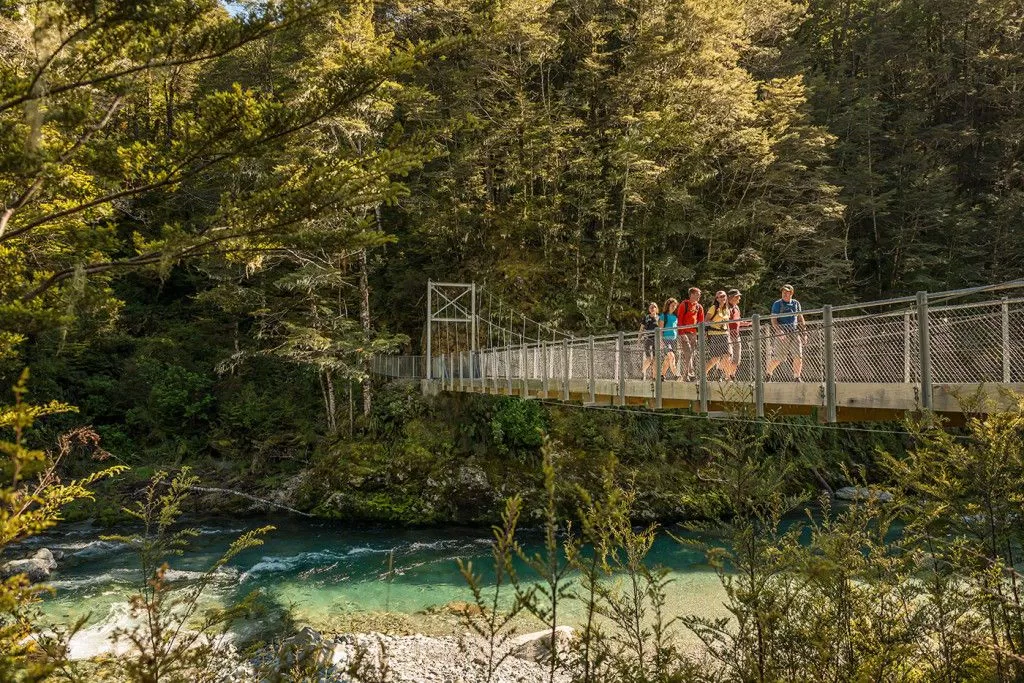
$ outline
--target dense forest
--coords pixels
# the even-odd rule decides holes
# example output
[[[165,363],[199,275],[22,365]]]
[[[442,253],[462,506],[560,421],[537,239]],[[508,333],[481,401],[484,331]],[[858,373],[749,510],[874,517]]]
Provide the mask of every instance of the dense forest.
[[[420,348],[426,279],[479,281],[537,320],[582,333],[635,327],[645,301],[678,294],[688,285],[743,287],[750,310],[765,309],[781,281],[796,284],[806,305],[1002,281],[1021,274],[1023,63],[1019,9],[1010,2],[748,2],[356,3],[304,2],[239,3],[227,9],[212,1],[174,3],[9,3],[2,11],[3,58],[0,247],[0,380],[9,387],[23,367],[31,367],[33,397],[68,401],[100,432],[108,450],[133,463],[214,455],[231,459],[305,458],[346,426],[350,386],[362,421],[367,358],[378,351]]]
[[[47,525],[55,511],[75,499],[64,515],[122,522],[123,508],[157,469],[191,467],[201,481],[248,492],[313,515],[403,525],[500,521],[508,495],[526,499],[524,521],[544,522],[547,436],[564,454],[559,486],[598,492],[602,468],[623,466],[636,489],[627,518],[646,522],[749,514],[754,527],[779,522],[782,498],[751,511],[698,479],[718,425],[640,415],[610,416],[487,397],[423,397],[409,387],[369,377],[375,354],[421,351],[428,279],[479,283],[537,321],[581,334],[636,328],[646,302],[680,295],[689,286],[743,288],[748,310],[766,310],[783,281],[796,285],[805,306],[1007,281],[1024,274],[1024,15],[1011,0],[429,0],[280,0],[0,1],[0,387],[19,387],[0,415],[8,457],[1,521],[17,520],[21,468],[61,453],[54,481],[79,477],[102,494],[92,500],[76,485],[31,499],[46,513],[4,528],[0,546]],[[914,439],[897,429],[870,435],[821,430],[799,421],[784,430],[766,426],[756,447],[795,466],[778,480],[788,496],[911,470],[892,459],[913,449]],[[1020,596],[1014,617],[989,615],[996,664],[976,647],[943,681],[982,670],[1004,681],[1021,674]],[[741,680],[800,680],[799,666],[786,674],[743,660]],[[212,496],[192,504],[203,511],[251,511],[250,499]],[[1012,530],[1002,527],[989,555],[1014,558]]]

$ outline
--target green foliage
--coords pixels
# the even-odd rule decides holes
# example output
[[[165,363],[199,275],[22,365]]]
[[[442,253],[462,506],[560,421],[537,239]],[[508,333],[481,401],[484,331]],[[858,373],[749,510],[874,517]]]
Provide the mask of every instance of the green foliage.
[[[542,434],[544,430],[544,412],[541,406],[535,402],[509,397],[500,400],[490,421],[491,439],[499,454],[508,455],[535,451],[542,445]]]
[[[226,655],[224,637],[230,625],[248,613],[252,597],[221,607],[203,609],[200,600],[217,578],[217,572],[239,553],[262,544],[262,536],[274,529],[270,525],[244,532],[193,584],[172,592],[168,581],[169,559],[183,554],[198,534],[196,529],[176,527],[191,489],[199,480],[184,467],[173,479],[165,471],[157,472],[150,481],[141,499],[125,511],[142,525],[142,532],[130,535],[113,535],[105,538],[129,544],[138,553],[144,583],[130,601],[134,625],[117,629],[112,636],[113,642],[127,645],[127,654],[102,661],[102,667],[109,673],[127,680],[151,683],[188,677],[197,680],[219,680],[239,665]]]
[[[502,518],[502,525],[491,528],[494,538],[491,547],[494,577],[490,584],[485,586],[480,575],[474,573],[472,562],[457,560],[459,569],[471,592],[476,610],[463,610],[462,617],[469,630],[481,638],[484,644],[483,649],[485,683],[490,683],[504,660],[511,656],[511,652],[506,646],[516,633],[514,622],[519,613],[531,603],[535,591],[520,584],[513,559],[523,553],[515,538],[522,504],[517,497],[507,499]],[[511,605],[503,603],[504,594],[510,587],[514,593]]]
[[[91,487],[99,480],[119,474],[125,469],[119,466],[103,469],[79,480],[61,481],[57,471],[62,459],[69,457],[78,446],[96,446],[98,438],[93,432],[82,430],[62,436],[57,454],[27,446],[27,435],[36,420],[43,417],[74,410],[69,406],[55,402],[37,406],[23,401],[27,392],[28,374],[26,369],[14,387],[14,404],[0,406],[0,430],[13,432],[13,439],[0,442],[0,552],[10,545],[53,527],[61,520],[63,509],[74,501],[92,497]],[[65,636],[70,636],[81,624],[69,624],[65,634],[48,635],[38,634],[36,626],[37,613],[34,606],[48,589],[44,586],[32,586],[22,573],[0,581],[0,678],[6,681],[42,681],[65,662]]]
[[[931,557],[928,588],[945,649],[932,665],[945,677],[974,670],[981,653],[971,638],[983,640],[993,657],[987,664],[1001,681],[1024,676],[1024,605],[1018,588],[1022,579],[1019,567],[1024,531],[1021,526],[1024,498],[1024,398],[1018,396],[1016,409],[970,418],[965,435],[946,431],[929,422],[911,425],[917,446],[905,459],[889,457],[885,461],[894,479],[908,491],[906,514],[909,526],[924,539],[921,550]],[[971,607],[969,612],[962,607],[966,597]],[[974,620],[980,617],[985,628]]]

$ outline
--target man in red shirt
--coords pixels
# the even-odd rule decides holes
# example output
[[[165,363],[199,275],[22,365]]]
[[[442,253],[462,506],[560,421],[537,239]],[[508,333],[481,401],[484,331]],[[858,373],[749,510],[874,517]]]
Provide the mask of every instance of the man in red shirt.
[[[679,306],[677,311],[680,336],[679,343],[680,375],[685,377],[688,381],[692,381],[695,377],[693,360],[697,352],[697,329],[695,325],[704,321],[704,310],[700,302],[701,290],[695,286],[688,289],[688,296]]]

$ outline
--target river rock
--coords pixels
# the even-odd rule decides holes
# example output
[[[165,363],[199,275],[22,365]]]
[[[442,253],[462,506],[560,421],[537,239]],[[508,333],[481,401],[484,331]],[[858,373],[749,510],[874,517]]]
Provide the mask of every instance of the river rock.
[[[295,671],[308,672],[324,672],[331,667],[334,650],[333,643],[328,642],[319,632],[307,626],[291,636],[282,640],[274,650],[273,654],[263,660],[259,668],[261,673],[261,683],[280,680],[282,675],[289,675]]]
[[[47,566],[48,570],[52,571],[57,568],[57,563],[53,552],[46,548],[41,548],[33,554],[32,559],[38,560]]]
[[[57,565],[52,553],[47,548],[41,548],[31,558],[9,561],[0,567],[0,579],[6,579],[19,574],[24,574],[31,583],[37,583],[46,580]]]
[[[502,661],[489,678],[486,671],[486,643],[467,635],[461,638],[447,636],[433,637],[422,635],[394,636],[377,633],[356,633],[336,636],[333,660],[335,673],[356,669],[356,680],[384,680],[394,683],[477,683],[488,679],[495,683],[532,683],[548,680],[546,668],[536,662],[516,657],[503,657],[506,648],[500,646],[495,656]],[[568,672],[558,671],[555,675],[555,683],[567,683],[572,678]],[[344,677],[331,680],[348,681],[352,679]]]
[[[840,500],[851,501],[876,500],[880,502],[887,503],[893,501],[893,495],[889,492],[863,487],[848,486],[837,489],[834,494],[835,498]]]
[[[541,663],[549,661],[551,654],[552,632],[547,630],[522,635],[514,639],[511,646],[511,654],[518,658]],[[558,653],[567,653],[573,637],[573,628],[568,626],[557,626],[554,635],[554,642]]]

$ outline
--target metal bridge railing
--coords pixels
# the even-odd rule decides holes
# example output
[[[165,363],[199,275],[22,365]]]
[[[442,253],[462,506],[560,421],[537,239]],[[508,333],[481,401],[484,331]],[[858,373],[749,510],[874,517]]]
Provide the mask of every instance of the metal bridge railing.
[[[835,418],[835,386],[841,383],[918,384],[922,406],[929,407],[933,384],[1024,382],[1024,299],[1005,298],[952,305],[930,305],[927,297],[920,295],[913,301],[906,299],[805,311],[805,324],[796,332],[782,330],[772,322],[784,316],[753,316],[732,322],[725,332],[706,322],[693,334],[678,329],[673,341],[675,365],[668,375],[688,374],[684,360],[690,356],[704,411],[713,386],[724,378],[724,372],[714,369],[706,376],[703,370],[726,339],[732,362],[738,361],[734,381],[749,386],[748,396],[763,410],[763,383],[794,381],[794,356],[802,350],[801,381],[822,385],[830,420]],[[645,357],[659,370],[670,347],[662,342],[666,331],[648,333],[629,332],[515,346],[436,354],[432,359],[430,377],[452,390],[489,388],[524,393],[531,381],[549,396],[569,397],[570,390],[593,394],[599,381],[603,392],[616,391],[624,397],[624,383],[639,380],[650,381],[650,397],[660,404],[664,382],[657,371],[644,373]],[[373,373],[386,377],[416,379],[427,377],[424,356],[379,356],[373,360]],[[769,379],[764,376],[774,360],[780,361]]]

